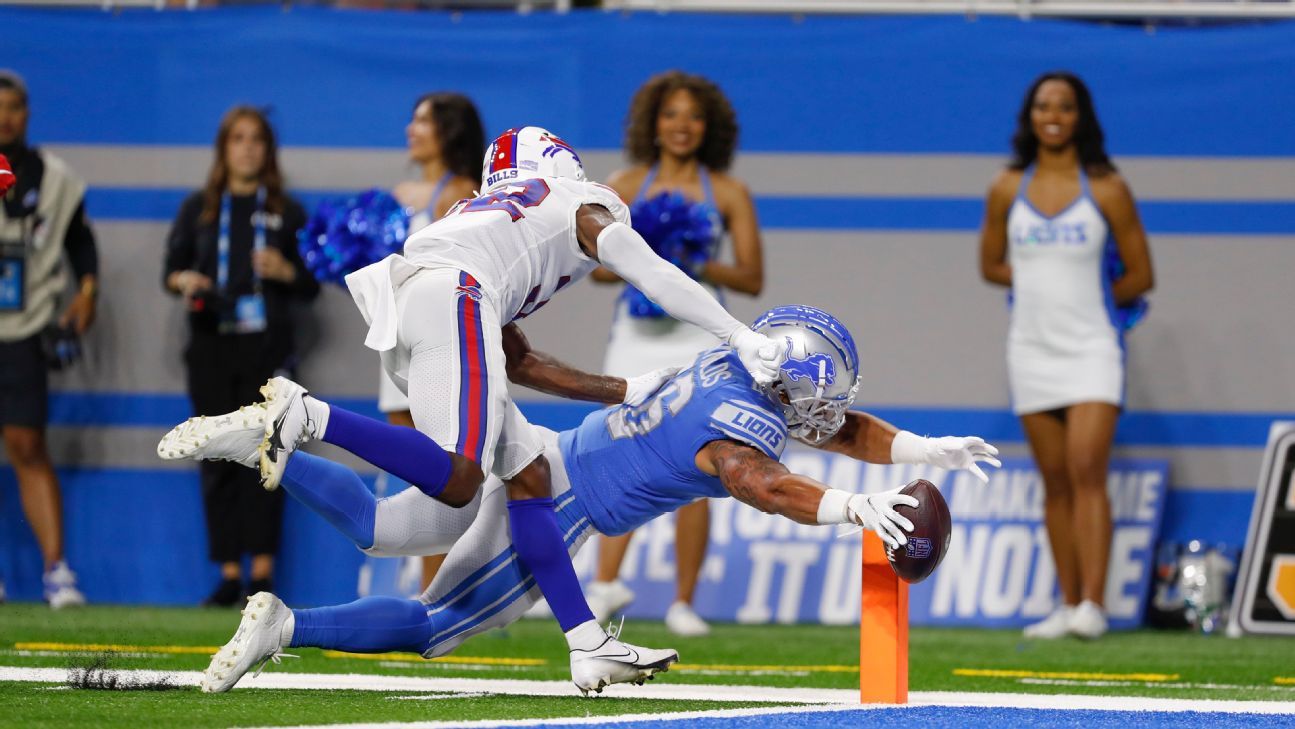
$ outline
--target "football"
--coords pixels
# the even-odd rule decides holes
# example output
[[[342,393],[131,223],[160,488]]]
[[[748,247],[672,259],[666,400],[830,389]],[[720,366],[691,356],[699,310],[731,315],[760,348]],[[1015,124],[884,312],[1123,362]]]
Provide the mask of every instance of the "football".
[[[917,479],[906,485],[900,492],[918,499],[919,506],[896,505],[896,511],[911,521],[915,528],[907,534],[907,544],[897,550],[886,549],[887,557],[895,573],[906,582],[917,583],[928,577],[941,562],[949,546],[951,534],[951,516],[947,503],[936,486],[926,479]]]

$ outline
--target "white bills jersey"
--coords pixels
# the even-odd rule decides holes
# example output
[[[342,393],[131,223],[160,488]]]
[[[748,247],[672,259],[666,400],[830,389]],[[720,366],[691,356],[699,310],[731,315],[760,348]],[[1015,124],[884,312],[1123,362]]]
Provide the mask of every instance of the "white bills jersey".
[[[561,178],[530,178],[496,188],[493,192],[474,199],[460,201],[441,219],[412,235],[406,242],[403,257],[416,266],[447,266],[471,273],[496,301],[502,323],[526,317],[540,308],[560,290],[586,275],[599,264],[582,251],[576,236],[576,210],[585,203],[605,206],[619,222],[630,224],[629,210],[614,191],[600,184]]]

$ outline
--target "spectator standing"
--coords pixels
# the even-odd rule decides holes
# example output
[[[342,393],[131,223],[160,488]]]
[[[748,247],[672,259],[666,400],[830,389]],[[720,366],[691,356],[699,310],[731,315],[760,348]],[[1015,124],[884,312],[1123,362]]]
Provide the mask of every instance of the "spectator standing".
[[[196,415],[214,415],[229,412],[258,397],[258,388],[278,371],[292,369],[294,353],[291,303],[314,299],[320,287],[300,261],[296,236],[306,220],[302,206],[286,193],[279,167],[275,134],[263,112],[249,106],[235,106],[223,117],[216,137],[213,162],[204,187],[184,200],[168,237],[163,286],[171,293],[182,296],[189,313],[190,337],[185,353],[189,396]],[[200,470],[211,560],[220,564],[221,580],[204,604],[226,606],[238,603],[245,593],[241,562],[243,554],[252,554],[249,593],[270,590],[274,556],[277,552],[282,520],[283,493],[262,489],[255,472],[230,462],[203,462]]]
[[[0,214],[0,420],[6,455],[15,472],[24,513],[35,534],[44,562],[43,595],[53,609],[85,603],[64,557],[61,493],[48,451],[45,433],[48,420],[48,360],[43,342],[81,336],[95,320],[98,264],[94,237],[84,210],[85,184],[57,157],[27,144],[26,134],[29,117],[28,90],[22,78],[13,72],[0,70],[0,153],[9,159],[17,182],[4,194]],[[77,290],[60,314],[61,300],[68,286],[65,255]]]
[[[607,184],[630,203],[633,225],[663,256],[679,265],[722,301],[725,289],[758,296],[763,286],[763,256],[757,216],[749,191],[741,181],[727,174],[736,150],[738,131],[736,114],[720,87],[704,77],[670,70],[648,80],[634,95],[628,117],[625,151],[633,166],[611,174]],[[628,286],[617,303],[604,368],[607,375],[629,378],[660,367],[687,365],[698,352],[720,344],[714,337],[694,326],[670,318]],[[710,628],[691,606],[709,538],[710,513],[706,499],[679,509],[676,516],[677,595],[666,616],[667,626],[678,635],[706,635]],[[631,534],[601,540],[597,575],[586,593],[592,608],[603,617],[626,605],[634,596],[617,578]],[[725,231],[732,240],[733,263],[720,261],[719,250]],[[591,274],[597,282],[618,282],[616,275],[600,267]],[[690,221],[682,226],[668,221]]]
[[[1153,286],[1152,266],[1147,240],[1130,190],[1104,150],[1104,137],[1089,90],[1079,78],[1067,71],[1043,74],[1030,86],[1018,114],[1011,164],[991,183],[980,241],[980,271],[987,282],[1010,287],[1013,299],[1007,347],[1008,368],[1013,409],[1020,419],[1045,485],[1045,520],[1063,602],[1047,618],[1024,629],[1026,637],[1055,638],[1070,634],[1097,639],[1107,630],[1104,595],[1112,529],[1111,509],[1106,487],[1109,455],[1125,392],[1124,333],[1126,312]]]

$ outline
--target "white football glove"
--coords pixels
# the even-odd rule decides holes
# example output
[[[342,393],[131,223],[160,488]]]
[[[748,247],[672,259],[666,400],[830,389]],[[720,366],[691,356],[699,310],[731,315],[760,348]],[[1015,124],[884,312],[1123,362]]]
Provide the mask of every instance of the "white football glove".
[[[757,384],[766,385],[772,382],[778,375],[780,367],[784,360],[783,347],[776,341],[744,326],[735,330],[729,337],[728,342],[738,354],[739,358]]]
[[[963,469],[971,471],[982,483],[987,483],[988,477],[976,462],[983,462],[998,468],[1002,464],[996,457],[999,450],[979,437],[963,437],[947,436],[926,439],[926,463],[939,467],[951,470]]]
[[[950,470],[966,469],[970,471],[984,484],[989,479],[977,463],[982,462],[997,467],[1002,466],[997,457],[999,450],[979,437],[960,437],[950,436],[934,438],[925,438],[906,431],[896,433],[892,447],[892,463],[927,464]]]
[[[622,403],[633,405],[641,403],[658,390],[664,383],[672,378],[680,371],[680,367],[663,367],[634,377],[626,378],[626,392]]]
[[[904,532],[913,530],[914,526],[912,522],[895,511],[894,506],[900,504],[916,507],[920,504],[915,497],[900,493],[902,487],[872,495],[856,494],[851,496],[847,503],[847,515],[855,523],[876,533],[889,548],[896,549],[906,544],[907,538]]]

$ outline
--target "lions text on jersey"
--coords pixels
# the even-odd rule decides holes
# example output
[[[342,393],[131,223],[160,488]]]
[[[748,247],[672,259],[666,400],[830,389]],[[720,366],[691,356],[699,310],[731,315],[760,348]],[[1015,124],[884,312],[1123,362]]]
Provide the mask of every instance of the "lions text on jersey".
[[[780,457],[788,437],[787,426],[776,403],[751,378],[734,352],[726,346],[702,352],[689,368],[681,372],[644,403],[637,406],[624,405],[591,413],[577,429],[562,432],[559,443],[571,485],[599,533],[617,535],[700,498],[729,496],[717,477],[700,472],[694,460],[698,451],[710,441],[725,439],[745,443],[776,459]]]

